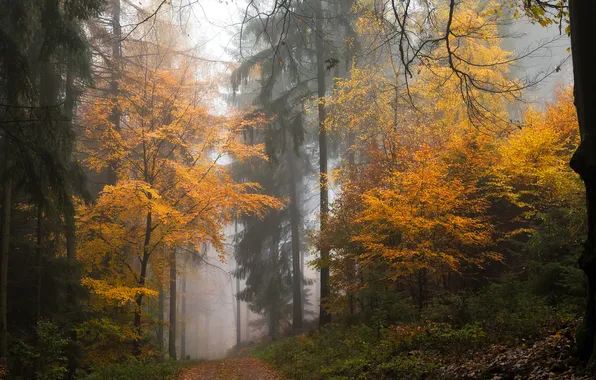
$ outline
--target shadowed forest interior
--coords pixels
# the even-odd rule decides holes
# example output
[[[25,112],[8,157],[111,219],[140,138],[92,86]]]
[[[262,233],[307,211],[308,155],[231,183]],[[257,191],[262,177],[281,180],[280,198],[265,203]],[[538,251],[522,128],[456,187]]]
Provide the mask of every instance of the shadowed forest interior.
[[[596,39],[596,3],[573,0],[0,0],[0,380],[240,379],[592,379],[596,374],[596,76],[590,56]]]

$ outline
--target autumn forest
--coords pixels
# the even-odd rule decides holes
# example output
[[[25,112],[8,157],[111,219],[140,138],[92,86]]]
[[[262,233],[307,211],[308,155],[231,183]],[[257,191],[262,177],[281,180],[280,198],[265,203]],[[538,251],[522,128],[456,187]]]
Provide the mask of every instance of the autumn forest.
[[[596,80],[590,56],[596,36],[596,3],[571,0],[0,0],[0,380],[392,379],[594,379],[596,371]]]

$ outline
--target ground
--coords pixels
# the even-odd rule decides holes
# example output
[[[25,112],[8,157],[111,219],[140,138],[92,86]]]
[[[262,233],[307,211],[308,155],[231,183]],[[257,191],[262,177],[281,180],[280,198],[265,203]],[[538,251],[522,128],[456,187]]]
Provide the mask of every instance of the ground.
[[[568,324],[560,328],[543,338],[533,342],[520,342],[515,346],[504,346],[494,345],[479,353],[471,360],[450,364],[443,368],[441,379],[457,380],[470,379],[515,380],[545,380],[549,379],[566,380],[589,380],[595,378],[582,372],[582,364],[575,359],[573,349],[575,345],[574,338],[575,324]]]
[[[241,358],[233,358],[214,361],[208,361],[191,368],[184,370],[178,380],[259,380],[281,380],[281,377],[276,374],[269,366],[258,359],[245,357]]]

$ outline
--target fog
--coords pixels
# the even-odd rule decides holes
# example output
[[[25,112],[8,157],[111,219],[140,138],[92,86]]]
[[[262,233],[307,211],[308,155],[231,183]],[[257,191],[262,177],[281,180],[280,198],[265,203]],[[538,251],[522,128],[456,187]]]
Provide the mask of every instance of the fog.
[[[185,351],[181,347],[181,337],[177,341],[178,350],[191,359],[215,359],[225,357],[236,349],[238,333],[241,346],[251,345],[266,337],[269,333],[263,315],[251,312],[246,302],[237,300],[236,294],[246,287],[245,279],[236,279],[233,274],[237,267],[234,251],[238,242],[236,237],[242,234],[242,224],[226,227],[227,249],[223,256],[207,244],[198,260],[184,262],[177,289],[186,288],[179,296],[187,311],[180,316],[185,323]],[[568,38],[555,26],[544,27],[530,21],[522,15],[519,21],[503,23],[498,29],[503,37],[502,47],[512,52],[515,57],[524,57],[512,64],[511,75],[530,84],[524,92],[523,102],[509,106],[511,118],[517,120],[522,111],[528,107],[541,107],[555,99],[558,87],[572,82],[572,70]],[[188,32],[195,45],[200,46],[201,57],[214,62],[210,70],[210,75],[230,75],[234,56],[230,55],[233,46],[237,45],[238,34],[236,26],[241,22],[246,4],[213,0],[189,6]],[[318,318],[319,272],[307,264],[316,256],[315,247],[309,242],[301,252],[304,276],[312,282],[304,287],[308,297],[304,315],[307,321]],[[317,175],[312,173],[305,177],[300,189],[303,200],[301,210],[306,230],[316,230],[318,226],[318,200]],[[257,87],[242,87],[246,95],[239,101],[229,102],[230,91],[225,85],[220,88],[222,94],[215,103],[220,113],[224,114],[234,107],[249,105],[255,100]],[[316,165],[316,130],[310,127],[304,148],[305,157],[310,157],[311,165]],[[331,171],[339,166],[339,160],[331,159],[330,163]],[[334,199],[335,187],[333,181],[330,185],[330,202]],[[289,242],[287,237],[281,243],[280,247]],[[313,125],[317,122],[311,119],[309,123]],[[289,331],[290,326],[281,326]]]

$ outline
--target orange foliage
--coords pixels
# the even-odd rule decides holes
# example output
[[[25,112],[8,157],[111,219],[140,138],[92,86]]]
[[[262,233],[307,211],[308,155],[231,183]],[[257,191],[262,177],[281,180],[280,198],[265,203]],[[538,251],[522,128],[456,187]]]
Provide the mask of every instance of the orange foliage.
[[[403,82],[403,74],[390,56],[385,65],[355,66],[347,79],[337,79],[333,95],[327,99],[328,109],[327,127],[341,135],[349,144],[344,164],[334,175],[340,190],[334,205],[328,231],[321,231],[320,242],[334,247],[333,264],[337,307],[346,307],[345,296],[387,280],[402,288],[414,287],[419,307],[428,297],[428,282],[441,283],[447,275],[462,276],[472,270],[480,271],[490,263],[502,261],[502,255],[496,252],[502,232],[495,227],[494,217],[490,212],[493,201],[504,195],[504,184],[497,171],[503,137],[512,131],[506,106],[520,95],[516,83],[508,79],[511,54],[501,48],[496,23],[485,13],[477,13],[471,5],[462,2],[453,20],[450,44],[457,47],[456,69],[472,78],[478,86],[494,86],[495,92],[473,87],[463,74],[457,74],[441,56],[445,54],[445,40],[438,43],[432,57],[423,61],[406,88]],[[359,28],[367,30],[382,27],[372,18],[359,20]],[[439,7],[436,14],[439,21],[447,17],[446,7]]]
[[[157,293],[149,288],[148,278],[164,284],[166,269],[170,264],[169,251],[180,244],[198,250],[200,244],[210,243],[223,254],[223,229],[237,213],[263,215],[268,209],[280,207],[280,200],[259,193],[259,186],[252,183],[235,183],[228,172],[227,162],[255,157],[265,159],[262,146],[242,145],[239,134],[248,127],[258,128],[264,121],[260,116],[235,115],[227,117],[211,115],[205,104],[208,92],[202,92],[207,86],[193,79],[192,67],[170,70],[154,69],[145,66],[127,72],[120,84],[118,96],[97,100],[84,114],[86,139],[96,143],[85,148],[88,155],[85,163],[96,171],[111,167],[117,171],[118,180],[115,185],[105,186],[96,202],[79,210],[78,225],[79,257],[90,277],[100,274],[99,279],[85,278],[84,283],[96,296],[108,303],[140,313],[143,296],[155,297]],[[109,117],[115,108],[121,115],[120,127],[116,128]],[[139,339],[138,332],[132,332],[134,339]],[[97,308],[105,308],[105,304],[97,303]]]

